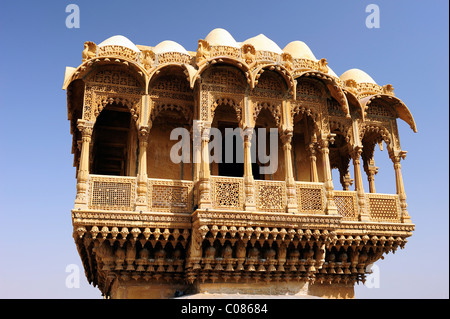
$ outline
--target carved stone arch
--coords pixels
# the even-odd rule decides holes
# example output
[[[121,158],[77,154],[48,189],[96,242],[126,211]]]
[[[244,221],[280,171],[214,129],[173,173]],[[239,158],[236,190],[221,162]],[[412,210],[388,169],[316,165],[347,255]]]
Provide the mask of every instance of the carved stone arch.
[[[191,78],[191,87],[194,87],[195,83],[199,80],[203,81],[204,78],[208,77],[208,72],[216,67],[227,67],[233,68],[239,70],[245,79],[245,86],[249,85],[250,89],[254,87],[253,77],[251,76],[251,72],[249,66],[244,62],[240,60],[228,57],[217,57],[211,59],[207,62],[201,65],[195,74]]]
[[[413,117],[410,111],[406,105],[398,98],[391,95],[383,94],[378,94],[376,95],[372,95],[364,98],[360,100],[361,104],[365,111],[366,111],[370,114],[369,108],[372,103],[377,102],[386,103],[383,105],[389,105],[395,112],[395,114],[392,114],[392,117],[397,117],[401,119],[407,123],[416,134],[417,128]],[[390,110],[382,110],[382,108],[378,108],[376,111],[374,107],[372,112],[378,112],[380,117],[384,115],[379,112],[390,112]]]
[[[137,125],[142,106],[142,96],[146,92],[141,80],[133,73],[123,67],[112,65],[106,65],[93,70],[84,78],[85,84],[83,115],[83,119],[95,122],[101,111],[109,104],[116,103],[127,107],[130,112],[135,123]]]
[[[319,137],[322,130],[321,127],[321,122],[320,109],[317,109],[317,107],[309,104],[307,103],[303,103],[293,102],[291,105],[291,113],[290,122],[291,120],[290,126],[293,127],[294,125],[294,119],[298,114],[302,114],[307,116],[310,117],[314,125],[314,127],[313,132],[317,134]]]
[[[314,71],[308,71],[300,74],[297,78],[296,76],[297,82],[300,77],[305,77],[314,78],[319,80],[323,82],[327,88],[331,96],[338,102],[341,107],[347,118],[351,118],[350,111],[347,99],[342,89],[335,79],[331,76],[320,72]],[[297,98],[298,100],[298,95]]]
[[[185,86],[192,90],[191,83],[192,77],[193,77],[191,68],[184,64],[179,64],[172,63],[168,64],[160,65],[153,70],[149,75],[148,88],[148,92],[151,92],[153,88],[153,85],[157,82],[159,78],[172,74],[176,75],[178,77],[184,77],[186,84]]]
[[[162,110],[167,110],[181,112],[186,120],[192,121],[194,114],[194,91],[191,89],[189,79],[186,78],[185,70],[182,66],[166,65],[157,72],[154,73],[149,83],[149,87],[148,89],[151,102],[150,112],[149,112],[147,121],[150,126],[152,122]]]
[[[347,99],[351,116],[354,117],[354,114],[359,113],[360,118],[364,123],[365,119],[366,115],[367,115],[363,107],[355,94],[348,90],[344,89],[343,90],[343,91]]]
[[[224,64],[217,64],[208,68],[203,72],[199,86],[199,107],[198,112],[200,120],[208,121],[212,121],[214,115],[211,109],[217,107],[213,105],[219,99],[227,98],[229,101],[230,97],[235,102],[235,106],[240,108],[241,120],[244,116],[243,111],[243,100],[245,95],[248,90],[248,86],[245,75],[237,68],[233,66]],[[243,99],[238,103],[234,100],[238,95]]]
[[[256,102],[254,103],[253,114],[253,122],[256,123],[258,116],[262,109],[267,109],[272,115],[278,128],[281,129],[282,123],[282,103],[276,103],[272,102],[268,101],[270,102]]]
[[[220,105],[228,105],[232,107],[235,110],[238,123],[241,123],[242,119],[242,107],[241,103],[237,103],[233,98],[223,97],[222,98],[214,99],[216,100],[212,103],[211,110],[211,119],[214,119],[215,112],[216,108]]]
[[[192,108],[192,106],[178,104],[174,104],[161,102],[155,102],[150,113],[150,122],[149,123],[153,122],[155,119],[161,112],[166,111],[173,111],[179,113],[181,113],[187,122],[191,122],[193,117]]]
[[[351,121],[347,121],[335,118],[331,118],[329,121],[329,127],[331,132],[334,133],[337,131],[344,136],[345,139],[347,143],[350,143],[352,140],[351,136],[352,132],[352,123]]]
[[[113,66],[126,70],[135,76],[139,81],[144,88],[148,80],[147,72],[144,67],[134,60],[123,57],[118,58],[116,57],[101,56],[103,57],[98,57],[84,61],[81,65],[76,68],[72,69],[68,75],[66,71],[66,75],[65,80],[63,85],[63,89],[65,89],[74,81],[78,79],[84,79],[86,82],[86,78],[90,76],[93,72],[104,67]]]
[[[382,141],[386,143],[389,152],[391,152],[394,148],[394,143],[393,141],[391,132],[385,127],[381,125],[370,123],[366,123],[361,126],[359,134],[360,134],[360,141],[364,141],[363,140],[366,134],[368,134],[372,133],[375,137],[376,140],[377,138],[377,142]]]
[[[260,83],[260,79],[262,75],[267,71],[271,71],[276,73],[281,76],[286,87],[284,91],[290,92],[295,99],[296,88],[296,84],[293,76],[291,72],[287,68],[282,65],[276,64],[268,64],[256,68],[253,72],[253,81],[254,85],[253,89],[257,88]]]

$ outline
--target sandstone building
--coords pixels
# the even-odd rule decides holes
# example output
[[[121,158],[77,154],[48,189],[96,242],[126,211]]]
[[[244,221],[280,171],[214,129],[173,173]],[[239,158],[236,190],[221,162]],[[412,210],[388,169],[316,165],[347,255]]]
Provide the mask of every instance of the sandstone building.
[[[386,254],[404,246],[414,230],[407,208],[400,161],[407,155],[400,145],[396,118],[406,121],[416,133],[416,124],[406,105],[394,94],[392,85],[379,85],[365,72],[354,68],[337,77],[324,59],[317,59],[305,43],[294,40],[283,49],[262,34],[239,43],[224,29],[215,29],[198,42],[197,52],[190,52],[174,41],[164,41],[154,46],[136,45],[123,36],[114,36],[99,44],[85,42],[81,65],[75,68],[67,67],[63,87],[67,92],[67,107],[73,141],[72,148],[77,175],[77,194],[72,212],[73,235],[88,281],[99,288],[103,295],[112,298],[172,298],[176,291],[217,293],[294,294],[338,298],[353,298],[355,283],[365,280],[367,267]],[[242,136],[243,164],[234,159],[231,163],[209,162],[210,132],[212,128],[242,128]],[[253,134],[262,134],[253,128],[276,128],[278,133],[277,171],[270,173],[260,173],[264,163],[252,153]],[[392,160],[397,194],[376,194],[374,149],[379,143],[386,146],[384,154]],[[192,140],[188,160],[177,163],[170,159],[171,150],[177,141],[170,138],[171,130],[184,127]],[[332,168],[339,171],[340,180],[332,180]],[[363,177],[368,179],[369,189],[363,188]]]

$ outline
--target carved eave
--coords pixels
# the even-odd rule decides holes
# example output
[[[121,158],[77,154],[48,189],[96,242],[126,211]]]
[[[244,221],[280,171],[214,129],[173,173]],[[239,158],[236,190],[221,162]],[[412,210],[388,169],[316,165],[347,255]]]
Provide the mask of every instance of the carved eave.
[[[293,97],[294,101],[296,98],[296,82],[292,74],[285,66],[278,64],[266,64],[264,65],[258,66],[252,73],[253,82],[255,86],[257,85],[258,81],[258,79],[265,70],[268,70],[273,71],[281,75],[284,80],[289,92]]]
[[[70,76],[66,74],[63,89],[66,90],[70,83],[77,79],[82,79],[86,77],[94,68],[98,66],[111,65],[122,65],[127,67],[137,73],[139,79],[144,83],[148,83],[148,74],[146,70],[140,65],[135,61],[129,59],[123,58],[118,58],[114,56],[103,56],[101,57],[96,57],[88,60],[84,62],[78,67],[74,70],[67,70],[70,72]]]
[[[300,73],[296,78],[305,77],[309,77],[316,78],[324,82],[333,98],[337,100],[347,118],[351,118],[350,111],[347,99],[345,94],[339,83],[335,79],[335,78],[327,74],[321,72],[315,71],[308,71]]]
[[[243,73],[246,78],[247,82],[251,89],[255,86],[251,72],[249,66],[243,61],[228,57],[214,57],[208,59],[204,62],[198,65],[198,69],[195,73],[191,79],[191,88],[193,89],[196,81],[200,79],[203,72],[208,68],[218,63],[222,64],[226,64],[238,68]],[[193,72],[193,70],[190,71]]]
[[[349,104],[357,107],[359,112],[360,113],[362,122],[366,121],[365,120],[366,113],[364,108],[361,104],[356,95],[349,90],[345,88],[341,88],[344,93]]]
[[[177,67],[182,69],[183,72],[186,77],[186,79],[189,84],[192,90],[195,82],[195,78],[197,71],[192,65],[183,63],[175,63],[171,62],[173,63],[169,63],[158,65],[150,70],[148,76],[149,82],[147,83],[151,83],[154,78],[161,72],[165,69],[173,67]]]
[[[413,117],[411,113],[405,104],[398,98],[394,96],[385,94],[377,94],[368,96],[360,100],[361,105],[365,111],[374,100],[380,99],[390,104],[396,111],[398,117],[407,123],[416,134],[417,132],[417,128]]]

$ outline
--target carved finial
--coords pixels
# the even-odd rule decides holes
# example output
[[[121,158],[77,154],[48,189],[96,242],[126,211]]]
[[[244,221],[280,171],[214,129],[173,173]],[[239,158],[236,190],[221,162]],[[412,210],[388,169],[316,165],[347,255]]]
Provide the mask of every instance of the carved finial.
[[[254,64],[256,60],[256,50],[254,46],[250,44],[244,44],[242,47],[242,57],[245,62],[250,66]]]
[[[82,62],[84,62],[95,57],[97,53],[97,46],[94,42],[88,41],[84,43],[84,49],[82,53]]]
[[[323,58],[318,61],[318,71],[322,72],[323,73],[328,73],[327,60],[324,58]]]
[[[293,59],[291,55],[292,54],[287,53],[283,53],[281,57],[283,62],[286,69],[291,72],[294,68]]]
[[[200,39],[198,42],[198,46],[197,50],[196,59],[197,64],[203,64],[210,56],[210,46],[208,42],[204,40]]]
[[[142,50],[142,55],[141,62],[144,67],[146,70],[150,70],[155,60],[155,53],[151,50]]]
[[[395,95],[394,92],[394,88],[391,84],[387,84],[382,87],[383,88],[383,92],[386,94],[391,95]]]

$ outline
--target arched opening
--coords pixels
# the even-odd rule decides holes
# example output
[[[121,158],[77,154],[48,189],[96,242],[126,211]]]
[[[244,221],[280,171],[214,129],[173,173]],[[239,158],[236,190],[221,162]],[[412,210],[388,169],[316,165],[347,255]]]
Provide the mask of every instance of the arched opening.
[[[285,179],[285,166],[283,146],[278,133],[278,127],[274,117],[269,108],[262,108],[258,115],[255,124],[254,139],[256,154],[254,162],[252,165],[252,170],[254,179],[284,181]],[[275,128],[276,134],[271,136],[273,132]],[[265,142],[265,145],[260,144]]]
[[[323,173],[319,151],[317,149],[317,137],[315,133],[315,124],[313,119],[304,113],[299,112],[293,117],[293,128],[292,149],[294,168],[294,177],[296,181],[311,182],[315,182],[324,181]]]
[[[149,85],[149,93],[151,100],[151,111],[149,119],[150,130],[148,138],[147,155],[147,174],[149,178],[185,180],[192,180],[193,176],[191,131],[194,106],[194,96],[182,68],[178,66],[168,66],[161,69],[152,79]]]
[[[182,111],[175,106],[168,106],[164,105],[160,111],[153,120],[148,140],[147,153],[147,174],[149,178],[185,180],[192,180],[192,159],[191,140],[189,131],[192,124]],[[179,148],[174,146],[178,143],[187,143],[187,148]],[[171,132],[177,130],[181,135],[176,134],[175,139],[171,139]],[[170,153],[174,150],[176,150],[175,154]],[[186,161],[182,156],[187,156]],[[182,152],[189,152],[183,155]]]
[[[115,102],[107,105],[100,113],[97,118],[93,130],[92,141],[91,172],[94,174],[124,176],[136,176],[137,172],[137,131],[133,120],[127,106]]]
[[[212,150],[211,157],[218,160],[211,162],[211,171],[212,175],[226,176],[231,177],[243,177],[244,173],[243,139],[240,133],[241,132],[234,108],[229,104],[220,103],[214,111],[214,118],[212,124],[212,128],[217,128],[221,135],[212,134],[211,140]]]

